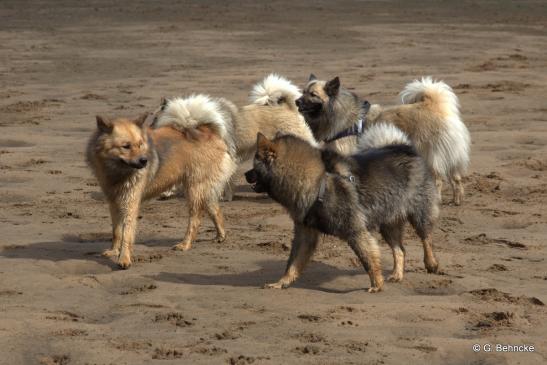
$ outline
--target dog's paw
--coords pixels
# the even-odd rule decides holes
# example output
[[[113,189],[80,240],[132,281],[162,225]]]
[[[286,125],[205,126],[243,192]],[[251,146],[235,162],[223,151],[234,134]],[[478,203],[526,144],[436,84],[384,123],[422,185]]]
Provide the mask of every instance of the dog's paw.
[[[217,235],[215,239],[215,240],[217,243],[221,243],[225,241],[226,240],[226,236],[225,234],[223,235]]]
[[[125,255],[127,256],[121,257],[119,258],[118,263],[119,267],[124,270],[129,268],[130,267],[132,263],[131,258],[129,255]]]
[[[392,282],[401,282],[403,280],[403,276],[399,273],[392,273],[389,277],[388,275],[387,281]]]
[[[120,253],[118,249],[107,249],[102,252],[102,256],[107,257],[115,257],[119,256],[119,252]]]
[[[183,242],[173,246],[172,249],[178,251],[188,251],[191,247],[191,243],[185,243]]]
[[[427,272],[430,273],[439,273],[439,264],[436,262],[432,263],[427,263],[425,264]]]
[[[367,290],[369,294],[370,293],[377,293],[383,290],[382,289],[381,287],[371,287]]]
[[[275,282],[277,283],[272,283],[263,285],[263,288],[266,289],[285,289],[289,286],[288,285],[281,282]]]

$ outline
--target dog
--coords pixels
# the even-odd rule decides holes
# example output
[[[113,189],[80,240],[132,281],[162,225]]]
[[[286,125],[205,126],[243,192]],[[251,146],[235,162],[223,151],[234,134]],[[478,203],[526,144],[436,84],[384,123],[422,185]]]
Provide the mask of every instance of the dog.
[[[303,90],[302,96],[296,100],[296,105],[310,127],[316,140],[324,143],[327,147],[347,155],[355,153],[359,143],[359,139],[363,132],[365,117],[369,107],[368,102],[364,102],[354,93],[340,86],[340,78],[336,77],[330,81],[318,80],[315,75],[311,74],[307,84]]]
[[[432,230],[439,213],[438,198],[433,177],[425,161],[415,150],[404,133],[394,127],[384,124],[374,127],[373,134],[383,135],[383,146],[376,140],[362,152],[347,156],[330,149],[321,149],[291,135],[281,135],[271,140],[258,133],[257,150],[252,169],[246,172],[246,180],[256,192],[264,192],[287,209],[294,223],[294,236],[285,274],[278,282],[265,285],[270,288],[286,288],[298,278],[315,251],[320,234],[332,235],[347,241],[369,275],[371,284],[369,292],[381,291],[384,283],[380,263],[380,253],[377,242],[372,233],[379,230],[382,236],[393,250],[394,267],[389,281],[399,281],[403,280],[405,252],[402,242],[405,223],[410,222],[423,243],[425,266],[428,272],[438,272],[439,265],[432,251]]]
[[[236,169],[236,162],[233,156],[234,144],[228,136],[232,123],[222,104],[206,95],[193,95],[189,97],[171,100],[166,106],[162,115],[155,123],[154,129],[145,124],[146,115],[134,120],[123,118],[110,119],[96,116],[97,129],[90,139],[86,154],[88,163],[108,201],[112,220],[113,236],[111,249],[104,251],[103,256],[117,257],[119,266],[125,269],[130,267],[140,202],[157,196],[171,186],[182,185],[189,207],[189,222],[184,239],[173,248],[180,250],[189,250],[197,234],[205,210],[216,225],[217,241],[222,242],[226,237],[223,218],[219,205],[219,199],[225,185]]]
[[[285,78],[276,74],[270,74],[261,81],[254,85],[250,93],[250,104],[239,108],[225,98],[218,98],[226,107],[224,108],[233,120],[233,129],[229,131],[231,138],[234,142],[235,157],[239,165],[252,158],[256,149],[256,136],[258,132],[272,139],[278,132],[297,136],[313,144],[317,144],[311,130],[298,110],[295,102],[301,95],[299,88]],[[223,195],[225,201],[231,201],[233,197],[233,183],[235,176],[227,186]],[[154,120],[160,118],[168,102],[165,98],[154,114]],[[173,188],[167,194],[172,194]]]
[[[338,77],[328,81],[318,80],[312,73],[301,98],[297,99],[297,104],[318,140],[327,142],[327,146],[345,154],[352,154],[360,145],[359,139],[367,133],[367,128],[378,123],[392,123],[408,135],[417,150],[433,170],[439,195],[441,195],[443,179],[449,181],[452,187],[454,204],[461,205],[464,195],[462,179],[466,172],[470,161],[470,137],[468,129],[462,121],[460,115],[458,98],[450,87],[445,82],[433,80],[430,76],[408,83],[400,94],[402,104],[385,108],[377,104],[371,105],[360,100],[357,95],[342,87]]]

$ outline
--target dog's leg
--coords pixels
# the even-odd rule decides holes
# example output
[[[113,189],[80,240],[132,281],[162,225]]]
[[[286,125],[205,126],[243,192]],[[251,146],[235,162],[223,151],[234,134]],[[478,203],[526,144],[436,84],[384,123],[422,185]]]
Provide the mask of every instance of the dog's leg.
[[[438,195],[438,200],[440,205],[442,202],[442,195],[443,181],[442,176],[435,173],[434,175],[435,179],[435,183]]]
[[[464,195],[464,187],[462,181],[461,175],[457,173],[455,173],[451,178],[451,180],[450,180],[453,192],[453,198],[455,205],[461,205]]]
[[[186,251],[190,249],[193,241],[194,241],[197,235],[203,214],[204,210],[204,202],[200,201],[192,201],[192,195],[189,195],[189,220],[186,233],[184,239],[178,244],[172,247],[174,248],[172,249]]]
[[[404,228],[404,222],[399,224],[387,225],[381,225],[380,230],[381,234],[384,239],[390,246],[392,250],[394,264],[392,274],[388,277],[388,281],[394,282],[398,282],[402,281],[404,274],[405,248],[404,250],[402,239]]]
[[[124,206],[120,206],[121,213],[120,222],[122,226],[122,234],[120,254],[119,253],[118,264],[121,268],[126,269],[130,267],[132,263],[131,258],[133,251],[133,246],[134,242],[141,199],[144,187],[144,183],[140,186],[136,186],[134,191],[126,197],[127,201],[124,202]]]
[[[439,265],[433,253],[432,246],[432,235],[428,234],[422,241],[424,252],[424,263],[428,273],[437,273],[439,269]]]
[[[317,246],[319,238],[319,233],[315,230],[295,223],[293,240],[289,258],[284,276],[277,283],[267,284],[263,287],[278,289],[286,288],[297,279],[302,272],[312,256]]]
[[[112,223],[112,232],[113,230],[112,244],[111,248],[103,251],[102,255],[106,257],[118,257],[121,249],[122,241],[123,227],[121,223],[120,212],[117,202],[109,201],[109,205]]]
[[[369,232],[365,230],[349,240],[348,243],[359,259],[370,277],[371,286],[368,290],[368,292],[373,293],[378,292],[382,290],[384,280],[382,275],[381,268],[380,252],[377,241]]]
[[[214,223],[217,233],[216,241],[220,243],[221,242],[225,241],[226,237],[224,225],[224,219],[218,202],[214,202],[208,201],[206,208],[208,213],[210,217]]]
[[[232,177],[226,184],[224,190],[222,200],[225,201],[230,202],[233,200],[234,184],[234,178]]]
[[[409,219],[417,234],[420,238],[422,242],[424,251],[424,264],[428,273],[438,273],[439,265],[434,255],[432,248],[432,231],[433,225],[431,221],[423,214],[422,218],[414,216],[410,216]]]
[[[179,187],[178,185],[172,185],[168,190],[164,191],[160,194],[160,199],[165,200],[170,198],[177,194]]]

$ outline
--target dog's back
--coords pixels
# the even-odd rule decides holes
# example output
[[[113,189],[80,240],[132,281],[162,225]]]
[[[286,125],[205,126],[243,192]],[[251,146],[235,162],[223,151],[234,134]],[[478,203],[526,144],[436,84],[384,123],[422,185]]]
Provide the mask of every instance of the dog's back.
[[[469,133],[460,116],[459,101],[450,86],[443,82],[434,80],[430,77],[425,77],[420,80],[416,80],[406,85],[400,95],[402,105],[394,106],[383,109],[374,105],[369,113],[370,123],[389,122],[394,124],[408,135],[418,150],[436,172],[442,176],[448,178],[455,173],[462,175],[466,172],[469,162],[470,138]]]
[[[380,126],[385,134],[383,140],[385,144],[376,146],[347,157],[341,155],[331,150],[322,150],[322,158],[327,172],[342,177],[335,180],[343,189],[334,189],[338,191],[352,192],[352,184],[357,194],[334,194],[331,198],[329,211],[346,211],[347,215],[361,214],[366,221],[369,230],[377,230],[380,225],[406,221],[409,215],[431,215],[432,220],[438,214],[436,189],[434,180],[430,170],[425,161],[407,140],[401,139],[404,134],[393,133],[389,125]],[[353,176],[353,182],[347,180],[348,176]]]
[[[181,139],[181,146],[176,146],[172,141],[165,144],[170,147],[166,152],[158,145],[158,151],[163,160],[168,167],[174,163],[179,166],[188,165],[189,167],[183,175],[187,186],[209,185],[208,192],[214,192],[215,198],[220,195],[224,186],[236,170],[236,147],[234,139],[234,118],[237,113],[237,109],[232,103],[225,99],[216,99],[200,94],[182,98],[169,99],[166,106],[159,115],[154,131],[155,135],[164,140],[170,140],[169,132],[161,132],[162,127],[172,127],[182,132],[185,138]],[[167,168],[164,176],[169,176],[171,168]],[[155,192],[160,191],[164,186],[158,186]]]
[[[434,180],[426,163],[418,154],[413,147],[406,145],[392,145],[375,149],[350,157],[356,162],[356,173],[360,180],[359,189],[360,203],[366,213],[369,228],[376,227],[386,222],[391,223],[401,221],[405,221],[410,214],[423,214],[436,205],[437,195]]]
[[[239,159],[244,162],[253,155],[256,148],[256,138],[258,131],[270,139],[278,133],[294,135],[312,144],[316,144],[313,134],[302,116],[298,111],[295,101],[301,94],[299,89],[287,79],[275,74],[271,74],[255,85],[250,93],[250,104],[240,108],[235,128]]]

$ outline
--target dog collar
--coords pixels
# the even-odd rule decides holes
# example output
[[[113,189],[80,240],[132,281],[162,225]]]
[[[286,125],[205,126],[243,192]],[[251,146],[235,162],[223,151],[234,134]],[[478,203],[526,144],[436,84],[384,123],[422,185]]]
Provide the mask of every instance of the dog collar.
[[[348,181],[352,183],[355,183],[355,177],[352,175],[347,176],[336,174],[334,174],[326,172],[321,179],[318,195],[317,200],[321,203],[325,202],[324,201],[324,197],[326,192],[326,181],[328,176],[339,177]]]
[[[340,132],[333,137],[327,139],[323,142],[329,143],[344,137],[353,136],[359,136],[363,134],[366,123],[366,115],[370,108],[370,103],[365,100],[362,105],[363,114],[361,118],[353,125],[349,128]]]

